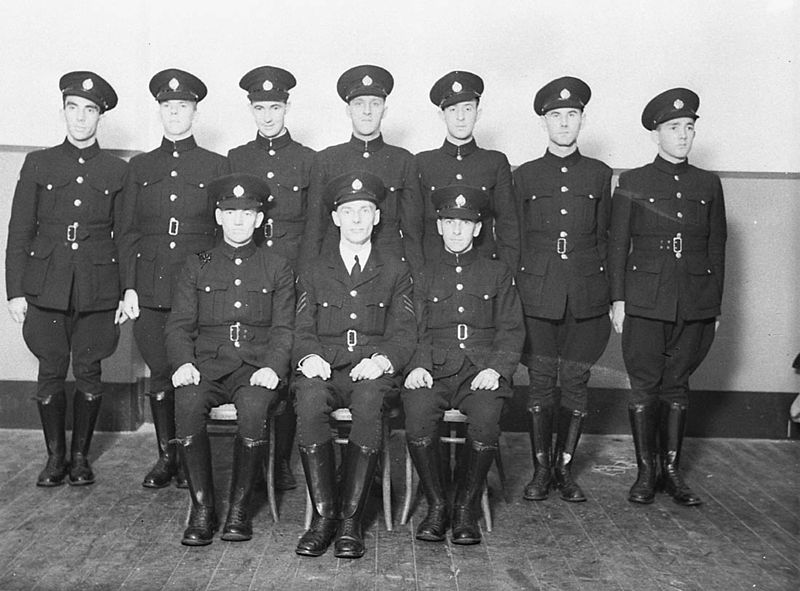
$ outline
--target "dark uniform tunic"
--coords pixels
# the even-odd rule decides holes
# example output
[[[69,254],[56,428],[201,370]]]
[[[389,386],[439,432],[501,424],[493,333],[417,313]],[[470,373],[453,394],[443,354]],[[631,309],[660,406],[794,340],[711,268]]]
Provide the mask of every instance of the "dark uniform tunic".
[[[255,140],[229,151],[228,156],[232,172],[247,172],[268,180],[272,193],[267,199],[269,205],[265,207],[265,220],[263,226],[257,229],[254,238],[257,243],[284,257],[294,267],[298,258],[307,215],[307,197],[314,151],[293,140],[288,131],[276,139],[266,139],[258,133]]]
[[[299,445],[304,446],[324,443],[330,439],[329,413],[337,408],[348,405],[354,419],[349,441],[361,446],[375,449],[381,446],[381,415],[384,397],[397,387],[394,375],[386,374],[376,379],[353,382],[349,376],[350,371],[363,359],[377,354],[386,355],[396,373],[401,373],[413,352],[416,322],[413,308],[411,278],[406,264],[373,248],[357,281],[351,280],[337,246],[332,250],[328,250],[301,273],[297,286],[298,297],[293,362],[295,367],[309,355],[317,354],[331,365],[331,379],[309,378],[297,373],[293,381],[295,390]]]
[[[210,407],[231,401],[236,403],[239,433],[243,437],[261,440],[265,439],[267,412],[277,393],[260,386],[250,386],[250,377],[260,368],[271,367],[283,381],[287,377],[294,320],[294,277],[285,259],[251,243],[237,249],[224,242],[213,249],[189,257],[179,276],[172,308],[166,328],[166,344],[170,362],[176,369],[187,363],[193,364],[201,374],[200,384],[180,387],[176,391],[176,435],[181,438],[203,431]]]
[[[556,403],[556,382],[561,378],[561,405],[571,410],[586,411],[590,368],[604,352],[610,334],[609,307],[609,289],[606,275],[608,228],[610,223],[612,170],[601,161],[583,156],[578,150],[563,158],[555,155],[548,150],[543,157],[523,164],[513,173],[522,230],[522,254],[516,279],[526,319],[527,338],[523,362],[528,366],[531,383],[529,406]]]
[[[309,192],[309,211],[304,242],[303,261],[307,262],[315,258],[323,251],[335,250],[338,244],[338,232],[331,219],[330,212],[324,201],[324,192],[329,180],[340,174],[352,171],[363,170],[378,176],[386,186],[386,197],[380,205],[381,215],[380,222],[373,231],[372,242],[374,247],[408,263],[415,274],[422,265],[423,206],[415,161],[411,153],[402,148],[384,143],[382,136],[368,142],[351,137],[349,142],[329,147],[316,154]]]
[[[408,440],[415,440],[434,435],[443,412],[449,408],[458,408],[469,416],[468,432],[471,440],[494,446],[500,436],[499,420],[505,398],[512,397],[511,378],[518,365],[524,340],[521,305],[509,268],[502,262],[486,258],[474,249],[458,256],[444,250],[432,264],[426,265],[425,278],[414,295],[422,308],[419,331],[419,342],[414,356],[407,368],[423,367],[434,379],[433,387],[402,391]],[[471,390],[470,385],[475,376],[488,367],[500,373],[500,387],[496,390]]]
[[[688,401],[688,378],[705,357],[713,341],[715,317],[719,315],[724,281],[725,244],[727,235],[723,192],[718,176],[690,165],[686,161],[674,165],[658,156],[651,164],[623,173],[614,195],[610,242],[609,265],[612,301],[625,301],[626,319],[622,337],[623,355],[631,383],[633,402],[640,403],[660,396],[665,400],[684,403]]]
[[[72,354],[73,371],[77,389],[85,393],[101,394],[100,361],[114,353],[119,333],[113,319],[120,299],[120,277],[117,246],[113,238],[120,207],[118,197],[122,189],[126,163],[102,151],[97,143],[81,150],[65,139],[61,145],[28,154],[23,165],[13,199],[6,256],[6,286],[8,299],[25,296],[29,305],[23,328],[26,344],[39,360],[38,399],[46,400],[53,394],[62,390]]]
[[[159,148],[131,159],[124,192],[124,222],[122,240],[123,289],[135,289],[139,298],[140,316],[134,324],[134,335],[139,349],[151,372],[151,391],[156,392],[171,388],[172,369],[169,365],[164,344],[164,330],[178,273],[188,255],[213,247],[216,226],[214,219],[215,202],[207,195],[206,188],[209,181],[228,172],[228,163],[222,156],[197,146],[194,137],[174,142],[164,138]]]
[[[415,158],[421,181],[425,211],[424,252],[427,260],[442,253],[442,241],[436,226],[437,215],[430,196],[435,189],[455,184],[479,187],[490,196],[489,207],[482,217],[483,225],[480,235],[474,240],[473,246],[481,253],[504,261],[512,270],[516,268],[519,257],[519,224],[514,198],[510,165],[505,155],[498,151],[480,148],[473,139],[464,145],[457,146],[446,140],[440,148],[419,153]]]

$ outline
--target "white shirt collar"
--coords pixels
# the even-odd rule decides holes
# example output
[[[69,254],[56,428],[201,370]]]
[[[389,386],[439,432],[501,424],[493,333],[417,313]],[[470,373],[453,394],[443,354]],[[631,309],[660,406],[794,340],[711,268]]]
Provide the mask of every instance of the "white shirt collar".
[[[348,273],[351,271],[355,263],[355,255],[358,255],[360,266],[362,270],[363,270],[372,250],[371,241],[365,243],[365,244],[358,246],[346,241],[340,241],[339,246],[339,251]]]

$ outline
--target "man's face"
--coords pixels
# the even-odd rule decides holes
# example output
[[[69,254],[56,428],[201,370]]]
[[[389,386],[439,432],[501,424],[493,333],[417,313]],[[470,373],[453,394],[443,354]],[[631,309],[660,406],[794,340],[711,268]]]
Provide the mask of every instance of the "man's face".
[[[256,227],[260,225],[264,216],[263,212],[252,209],[223,209],[217,208],[215,211],[215,217],[217,222],[222,228],[225,242],[234,247],[242,246],[250,242]]]
[[[658,147],[658,152],[660,156],[666,160],[674,163],[682,161],[686,159],[691,149],[695,135],[695,122],[693,118],[689,117],[682,117],[667,121],[658,125],[656,129],[651,132],[651,137]]]
[[[279,136],[285,128],[285,117],[289,107],[289,104],[279,101],[253,101],[250,106],[251,112],[259,132],[264,137],[270,139]]]
[[[550,143],[562,148],[570,148],[576,145],[577,141],[584,119],[584,114],[582,110],[575,108],[563,108],[553,109],[544,114],[541,118],[543,126],[547,132]]]
[[[447,131],[447,136],[449,140],[463,141],[468,140],[472,137],[475,125],[479,117],[480,113],[477,100],[470,100],[451,105],[442,110],[442,117],[445,123]]]
[[[386,113],[387,109],[384,98],[376,96],[365,95],[356,97],[349,102],[346,108],[348,116],[351,120],[354,135],[361,139],[374,139],[380,131],[381,123]]]
[[[181,139],[191,134],[192,127],[196,113],[196,102],[185,100],[175,100],[173,99],[160,102],[160,115],[165,134],[169,139]]]
[[[354,200],[341,205],[331,213],[334,224],[340,228],[340,234],[342,239],[354,245],[362,245],[370,240],[373,228],[379,223],[380,213],[375,204],[366,200]]]
[[[67,95],[64,99],[63,111],[66,124],[67,134],[70,139],[77,143],[91,143],[96,135],[100,117],[101,115],[99,106],[92,101],[83,97],[71,95]]]
[[[460,254],[466,252],[471,248],[474,238],[478,236],[481,229],[482,223],[458,218],[439,218],[437,221],[437,228],[439,233],[443,238],[445,248],[449,253]]]

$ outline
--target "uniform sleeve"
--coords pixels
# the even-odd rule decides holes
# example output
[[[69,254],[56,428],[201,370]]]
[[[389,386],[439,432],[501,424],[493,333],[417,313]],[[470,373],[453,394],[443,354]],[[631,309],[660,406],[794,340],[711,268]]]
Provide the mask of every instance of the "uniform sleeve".
[[[520,359],[525,337],[525,329],[521,303],[509,269],[504,267],[500,278],[494,312],[495,322],[495,335],[486,367],[492,368],[509,382],[517,368]]]
[[[191,255],[181,270],[173,294],[172,307],[165,328],[165,338],[168,357],[173,368],[177,368],[187,363],[192,363],[197,367],[194,344],[198,334],[198,308],[197,285],[199,270],[199,261],[196,255]]]
[[[313,159],[310,174],[306,219],[303,239],[300,249],[298,267],[301,271],[306,268],[319,256],[325,233],[327,229],[328,212],[323,200],[327,174],[322,155],[318,154]]]
[[[9,224],[6,254],[6,291],[8,299],[24,296],[22,280],[29,250],[36,233],[37,213],[38,205],[37,184],[35,180],[36,167],[34,154],[29,154],[23,164],[13,197],[11,213]]]
[[[620,177],[619,185],[614,193],[611,209],[611,225],[609,235],[608,267],[611,301],[625,301],[625,272],[630,245],[631,231],[631,213],[633,193],[626,182],[626,177],[623,173]]]
[[[301,274],[296,285],[296,305],[294,331],[294,341],[292,351],[292,367],[296,367],[300,360],[310,355],[315,354],[324,358],[324,352],[317,336],[316,326],[317,322],[316,299],[313,281],[307,276]]]
[[[123,292],[127,289],[136,289],[136,255],[141,234],[137,227],[137,217],[140,186],[136,178],[136,170],[135,161],[128,165],[124,180],[121,198],[121,214],[119,218],[119,240],[121,285]]]
[[[281,259],[281,264],[275,275],[276,288],[273,294],[272,305],[272,325],[270,331],[269,345],[264,352],[264,360],[260,367],[271,367],[282,379],[288,375],[292,349],[295,314],[295,284],[293,274],[287,262]]]
[[[423,281],[416,283],[413,291],[414,307],[417,320],[417,340],[413,355],[407,367],[407,373],[420,366],[429,372],[433,372],[433,359],[432,340],[428,332],[430,312],[426,302],[427,287],[428,283],[427,279],[423,279]]]
[[[493,195],[494,201],[493,205],[495,220],[495,232],[498,257],[511,269],[515,271],[519,263],[520,253],[520,218],[517,213],[516,200],[514,195],[512,175],[509,162],[503,154],[501,164],[497,169],[497,177]]]
[[[603,172],[603,179],[596,219],[596,237],[598,253],[603,264],[607,266],[608,252],[609,227],[611,219],[612,197],[611,189],[612,173],[612,169],[605,169]]]
[[[423,242],[424,222],[424,205],[422,194],[421,181],[417,169],[415,159],[410,156],[405,163],[404,172],[404,193],[399,201],[399,210],[400,226],[403,233],[403,243],[406,260],[415,274],[422,269],[424,262],[422,246]]]
[[[412,356],[416,343],[417,331],[416,318],[412,296],[412,280],[408,269],[404,264],[402,272],[398,274],[393,287],[392,297],[387,316],[383,341],[376,346],[375,352],[388,356],[396,373],[402,373]]]
[[[719,177],[715,177],[714,197],[712,201],[709,224],[708,250],[709,258],[715,274],[719,282],[719,293],[723,294],[725,263],[725,251],[727,236],[727,225],[723,191]]]

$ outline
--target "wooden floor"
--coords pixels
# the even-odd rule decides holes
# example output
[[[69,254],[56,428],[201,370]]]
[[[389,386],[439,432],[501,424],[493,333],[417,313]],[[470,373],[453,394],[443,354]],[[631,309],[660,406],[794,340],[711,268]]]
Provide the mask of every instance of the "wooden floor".
[[[139,485],[155,454],[152,427],[144,427],[137,433],[97,433],[92,454],[98,483],[85,487],[36,488],[33,483],[43,463],[44,445],[39,431],[0,430],[0,567],[0,590],[181,590],[359,590],[430,589],[491,590],[752,590],[797,591],[800,587],[800,535],[798,531],[800,454],[797,442],[719,439],[687,440],[683,456],[687,478],[706,503],[698,508],[681,508],[662,495],[651,506],[635,506],[626,501],[627,490],[635,476],[631,439],[624,436],[584,436],[577,461],[578,476],[590,500],[574,505],[552,498],[543,502],[523,502],[520,494],[531,473],[527,436],[517,433],[504,435],[503,454],[508,480],[504,496],[494,469],[490,477],[494,528],[477,547],[419,542],[412,536],[418,516],[408,526],[398,526],[403,468],[399,460],[393,464],[395,531],[386,532],[376,496],[371,506],[367,556],[360,560],[336,560],[330,552],[317,559],[296,556],[293,550],[302,529],[305,494],[303,486],[280,498],[281,521],[274,525],[263,502],[255,519],[255,538],[249,543],[227,543],[217,539],[206,548],[188,548],[179,543],[188,507],[188,492],[172,488],[153,491]],[[219,506],[224,517],[229,476],[230,437],[213,437]],[[400,458],[402,432],[392,435],[393,458]],[[295,472],[300,480],[303,474],[295,457]]]

